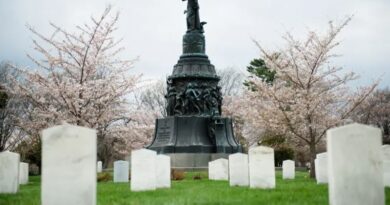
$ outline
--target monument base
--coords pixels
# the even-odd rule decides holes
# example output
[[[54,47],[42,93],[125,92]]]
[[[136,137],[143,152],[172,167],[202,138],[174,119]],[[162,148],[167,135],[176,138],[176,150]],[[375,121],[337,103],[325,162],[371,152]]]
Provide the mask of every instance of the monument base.
[[[175,153],[171,154],[165,154],[171,157],[171,165],[172,169],[174,169],[184,171],[204,171],[208,169],[208,162],[218,159],[223,158],[228,159],[229,154],[221,153]]]
[[[236,140],[233,133],[232,120],[229,118],[225,118],[219,117],[213,118],[209,116],[174,116],[156,120],[156,129],[154,139],[150,145],[146,148],[156,151],[159,154],[164,154],[171,157],[171,167],[175,169],[186,170],[192,170],[207,169],[208,165],[208,162],[221,158],[228,158],[228,155],[233,153],[242,152],[242,147]]]
[[[158,152],[158,154],[189,153],[197,154],[222,153],[233,153],[242,152],[242,147],[236,140],[234,136],[232,122],[231,118],[214,118],[207,116],[175,116],[156,120],[155,136],[151,144],[147,148]]]

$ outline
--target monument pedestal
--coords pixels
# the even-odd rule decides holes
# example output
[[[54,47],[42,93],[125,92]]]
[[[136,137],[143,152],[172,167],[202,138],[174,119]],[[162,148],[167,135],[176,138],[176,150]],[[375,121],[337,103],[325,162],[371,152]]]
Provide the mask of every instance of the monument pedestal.
[[[205,116],[174,116],[156,120],[156,127],[154,139],[152,143],[146,148],[157,151],[160,154],[165,154],[171,156],[172,167],[182,169],[207,168],[209,161],[220,158],[226,158],[230,154],[243,151],[240,144],[235,140],[232,128],[232,122],[230,118],[225,118]]]
[[[208,166],[208,162],[216,160],[221,158],[228,159],[229,154],[219,153],[175,153],[171,154],[166,154],[171,157],[171,167],[174,169],[186,171],[203,171],[207,170]]]

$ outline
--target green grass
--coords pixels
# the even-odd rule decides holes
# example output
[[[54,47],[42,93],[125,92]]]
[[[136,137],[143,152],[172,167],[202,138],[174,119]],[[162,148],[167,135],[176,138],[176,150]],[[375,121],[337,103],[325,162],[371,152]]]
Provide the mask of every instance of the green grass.
[[[328,193],[326,185],[317,185],[314,180],[308,178],[307,173],[297,172],[296,180],[281,180],[281,172],[277,172],[277,182],[276,189],[270,190],[251,189],[244,187],[229,187],[228,181],[208,181],[206,173],[201,173],[203,180],[193,180],[192,178],[195,173],[186,173],[186,179],[182,181],[172,181],[172,189],[160,189],[156,191],[140,192],[130,192],[129,184],[125,183],[115,184],[111,182],[106,182],[98,183],[98,189],[97,200],[99,205],[120,205],[124,204],[139,205],[146,205],[150,204],[161,205],[211,204],[232,204],[236,205],[259,204],[264,204],[268,205],[277,204],[295,204],[303,205],[308,204],[312,205],[328,204]],[[30,177],[30,184],[21,186],[19,194],[11,195],[0,194],[0,205],[40,205],[40,177]],[[386,189],[387,200],[386,204],[390,204],[390,188]]]

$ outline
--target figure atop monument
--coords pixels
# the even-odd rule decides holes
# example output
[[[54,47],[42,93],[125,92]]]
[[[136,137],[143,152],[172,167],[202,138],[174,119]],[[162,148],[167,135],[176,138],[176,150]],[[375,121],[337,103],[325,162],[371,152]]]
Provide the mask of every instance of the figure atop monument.
[[[205,22],[200,22],[199,11],[199,7],[198,0],[181,0],[184,1],[188,1],[187,9],[185,12],[187,15],[187,32],[191,32],[196,31],[203,33],[204,32],[203,25],[207,23]]]
[[[234,136],[232,120],[222,116],[222,95],[220,86],[218,86],[220,79],[206,54],[206,44],[203,27],[206,22],[200,22],[198,0],[181,0],[188,3],[186,12],[187,26],[187,30],[183,37],[183,52],[174,68],[172,73],[167,80],[167,92],[166,96],[167,104],[166,110],[167,116],[156,121],[156,125],[154,138],[148,149],[154,150],[163,154],[168,154],[172,156],[172,167],[207,167],[209,162],[215,153],[219,157],[242,151],[242,147]]]

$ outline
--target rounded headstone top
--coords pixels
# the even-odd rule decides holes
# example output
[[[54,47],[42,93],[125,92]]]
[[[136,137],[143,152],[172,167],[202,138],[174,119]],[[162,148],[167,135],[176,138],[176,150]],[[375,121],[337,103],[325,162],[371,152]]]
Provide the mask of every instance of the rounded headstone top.
[[[160,159],[170,159],[170,156],[161,154],[160,154],[156,156]]]
[[[217,159],[212,162],[224,162],[228,161],[228,160],[224,158],[219,158],[221,159]]]
[[[153,150],[147,149],[140,149],[132,151],[132,155],[139,154],[144,155],[142,154],[149,155],[157,155],[157,152]]]
[[[288,162],[288,163],[292,162],[296,162],[292,160],[285,160],[282,162]]]
[[[229,155],[229,159],[234,158],[238,158],[247,157],[247,154],[241,153],[234,153],[236,154],[231,154]]]
[[[229,162],[227,159],[221,158],[210,162],[209,161],[209,165],[220,164],[227,165]]]
[[[97,130],[84,127],[78,126],[73,125],[65,123],[66,124],[59,125],[52,127],[46,129],[42,131],[42,139],[47,140],[51,139],[52,140],[56,140],[54,139],[59,138],[65,134],[69,134],[70,136],[77,137],[82,136],[80,137],[87,136],[96,136],[96,131]]]
[[[378,128],[368,125],[357,123],[353,123],[343,126],[337,127],[327,130],[327,135],[331,135],[334,133],[356,133],[369,132],[369,133],[374,132],[378,133],[379,131],[381,134],[381,130]],[[347,135],[342,135],[345,136]],[[339,137],[341,136],[336,136]]]
[[[12,152],[8,150],[5,151],[1,152],[0,153],[1,154],[3,154],[5,156],[13,156],[18,157],[21,155],[18,153]]]
[[[319,158],[327,158],[327,152],[322,152],[324,153],[320,153],[316,155],[318,159]]]
[[[128,161],[122,160],[118,160],[113,163],[128,163]]]
[[[274,153],[274,149],[269,147],[263,146],[259,146],[257,147],[252,148],[249,150],[249,154],[270,154]]]

